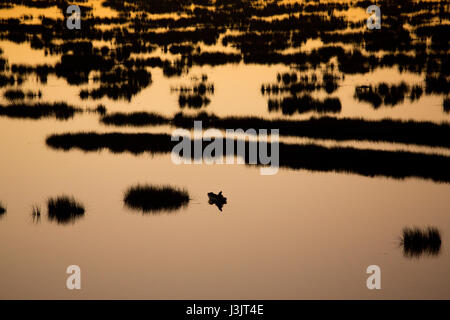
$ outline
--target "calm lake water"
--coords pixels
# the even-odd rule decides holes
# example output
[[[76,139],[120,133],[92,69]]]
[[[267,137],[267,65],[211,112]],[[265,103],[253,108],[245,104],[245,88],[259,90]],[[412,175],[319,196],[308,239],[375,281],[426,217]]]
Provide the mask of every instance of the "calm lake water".
[[[213,1],[178,1],[181,6],[149,8],[138,1],[124,1],[131,9],[120,8],[94,0],[78,4],[94,9],[81,19],[81,30],[66,29],[64,9],[45,3],[39,8],[13,4],[0,6],[0,46],[5,63],[0,75],[13,80],[0,85],[0,108],[11,105],[62,102],[85,110],[66,120],[13,116],[0,110],[0,200],[7,212],[0,216],[0,299],[450,299],[450,237],[450,183],[415,175],[401,179],[371,173],[376,169],[367,164],[367,176],[354,171],[281,168],[276,175],[262,176],[258,167],[242,165],[174,165],[169,154],[113,152],[105,149],[88,152],[76,149],[65,151],[46,145],[46,137],[71,132],[171,133],[174,126],[108,126],[99,121],[101,114],[91,111],[102,103],[110,113],[153,112],[170,118],[179,112],[195,116],[200,112],[239,119],[250,116],[266,119],[302,120],[328,116],[341,119],[412,121],[449,125],[450,114],[444,105],[449,93],[449,3],[401,1],[399,15],[386,1],[381,30],[366,30],[365,3],[341,1],[322,9],[313,2],[298,2],[302,7],[286,7],[286,1],[264,11],[258,2],[235,1],[246,5],[215,6]],[[171,212],[147,213],[132,210],[123,205],[124,191],[137,184],[168,185],[187,189],[191,199],[188,206]],[[281,135],[281,142],[299,145],[307,143],[331,148],[346,147],[387,151],[394,158],[399,150],[426,155],[440,154],[450,166],[450,147],[445,146],[360,139],[335,140]],[[405,256],[401,242],[403,227],[438,227],[442,244],[436,255]],[[47,199],[64,194],[73,196],[85,206],[85,215],[69,224],[59,224],[47,218]],[[210,102],[198,108],[179,106],[181,87],[193,88],[202,82],[215,86],[204,94]],[[291,85],[276,75],[295,74],[318,86],[324,84],[324,74],[333,76],[334,89],[284,89]],[[302,108],[269,109],[269,100],[281,101],[307,95],[315,102],[312,111],[302,112]],[[66,290],[66,267],[79,264],[82,272],[82,290]],[[80,91],[112,86],[111,92],[135,92],[129,97],[80,97]],[[366,285],[368,265],[381,267],[381,290],[369,290]],[[222,212],[208,202],[207,192],[222,192],[229,199]],[[13,88],[42,95],[13,102],[4,94]],[[89,63],[93,56],[104,57],[85,70],[65,62],[65,54]],[[327,98],[340,100],[340,110],[322,112],[316,107]],[[134,87],[137,68],[151,73],[151,83]],[[106,75],[116,67],[127,71],[128,78],[111,81]],[[151,51],[136,47],[119,59],[119,49],[138,43],[151,45]],[[348,159],[351,168],[372,162],[364,158]],[[43,80],[36,68],[45,64],[51,69]],[[341,48],[329,57],[319,49],[326,47]],[[33,206],[42,208],[40,220],[32,216]],[[137,59],[156,58],[144,66],[137,66]],[[230,56],[207,57],[204,52],[225,53]],[[414,86],[423,91],[418,98],[412,98]],[[96,20],[92,17],[117,17],[111,21]],[[261,90],[278,85],[278,93]],[[443,177],[449,176],[449,166],[441,168]],[[125,37],[119,27],[135,32]],[[91,53],[108,46],[108,53]],[[358,98],[359,89],[370,94]],[[88,49],[76,42],[92,43]],[[29,71],[20,73],[20,66],[29,67]],[[179,54],[175,50],[188,50],[189,54]],[[372,38],[370,32],[378,32],[381,36]],[[352,37],[329,36],[350,33]],[[134,84],[125,90],[119,84]],[[315,17],[325,17],[321,25]],[[358,41],[360,32],[368,36]],[[147,12],[145,20],[138,15]]]

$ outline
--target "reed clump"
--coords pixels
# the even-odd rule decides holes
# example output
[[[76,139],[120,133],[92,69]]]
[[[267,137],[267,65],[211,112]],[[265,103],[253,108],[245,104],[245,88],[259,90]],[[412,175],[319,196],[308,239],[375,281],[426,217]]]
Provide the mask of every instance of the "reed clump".
[[[81,217],[85,215],[85,210],[84,206],[73,198],[65,195],[54,198],[50,198],[47,203],[48,211],[48,216],[49,220],[54,221],[61,224],[66,224],[72,222]]]
[[[405,256],[410,257],[419,257],[424,255],[435,256],[439,254],[441,246],[441,238],[439,230],[435,227],[428,227],[424,229],[416,228],[418,227],[410,228],[404,228],[401,240],[401,244],[403,247],[403,252]]]
[[[446,113],[450,112],[450,98],[445,98],[443,104],[443,108]]]
[[[187,205],[189,201],[189,195],[186,190],[168,186],[140,185],[129,188],[125,193],[124,198],[124,202],[126,206],[132,209],[142,211],[146,213],[152,212],[153,213],[164,211],[172,211]]]
[[[0,216],[6,213],[6,207],[4,206],[2,202],[0,202]]]

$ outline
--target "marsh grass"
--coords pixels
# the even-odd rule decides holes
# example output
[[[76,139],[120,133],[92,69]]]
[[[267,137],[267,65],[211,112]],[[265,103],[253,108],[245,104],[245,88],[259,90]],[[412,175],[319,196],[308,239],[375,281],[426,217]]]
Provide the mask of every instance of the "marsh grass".
[[[354,173],[370,177],[379,176],[385,176],[400,179],[412,177],[418,177],[439,182],[450,183],[450,173],[448,169],[450,162],[450,157],[446,156],[402,151],[392,151],[363,149],[348,147],[327,147],[311,144],[295,144],[279,143],[279,166],[292,169],[305,169],[314,171]],[[75,148],[85,151],[95,151],[106,149],[114,153],[129,152],[135,154],[148,153],[152,155],[170,153],[179,142],[171,140],[171,136],[167,134],[139,133],[104,133],[82,132],[51,135],[46,138],[46,145],[52,148],[67,151]],[[236,151],[239,140],[234,139],[230,141],[222,141],[222,145],[233,144],[233,149],[222,148],[224,157],[229,152],[232,156],[237,155]],[[257,142],[244,141],[245,161],[249,165],[249,149],[258,150]],[[201,141],[203,151],[210,142],[208,141]],[[194,150],[194,140],[189,140],[191,146],[190,150]],[[186,154],[183,158],[193,158],[192,154]]]
[[[78,202],[72,197],[63,195],[55,198],[50,198],[47,203],[48,209],[48,217],[50,221],[55,221],[60,224],[67,224],[74,221],[78,218],[84,216],[85,210],[84,206]]]
[[[112,113],[101,117],[100,121],[104,124],[118,126],[148,126],[165,124],[188,129],[193,128],[194,121],[202,121],[203,128],[231,129],[241,128],[245,130],[249,128],[260,129],[279,128],[281,136],[289,136],[306,137],[320,139],[331,139],[339,141],[350,140],[399,143],[437,147],[450,147],[450,140],[446,137],[450,136],[450,124],[445,122],[440,124],[429,122],[405,121],[386,119],[378,121],[359,119],[327,117],[314,117],[304,120],[289,120],[279,119],[269,120],[256,117],[218,117],[213,114],[202,112],[192,116],[181,113],[177,113],[174,117],[167,117],[153,113],[141,112],[131,113]]]
[[[41,98],[42,96],[42,92],[40,91],[36,92],[30,91],[24,92],[23,90],[19,89],[8,89],[3,94],[5,98],[6,99],[10,101],[20,100],[24,100],[25,98],[32,99],[36,98]]]
[[[362,101],[369,102],[373,108],[377,108],[383,105],[390,106],[394,106],[403,102],[408,92],[413,99],[419,99],[423,91],[421,87],[414,87],[414,93],[412,90],[406,83],[402,82],[398,85],[389,85],[385,83],[380,83],[377,87],[367,86],[358,86],[355,88],[355,92],[354,96],[357,100]]]
[[[25,93],[21,90],[10,89],[5,91],[4,94],[5,99],[12,101],[15,100],[21,100],[25,99]]]
[[[269,112],[272,112],[281,110],[283,115],[292,115],[296,113],[300,114],[309,112],[326,113],[339,113],[342,108],[339,98],[326,98],[322,100],[315,99],[308,95],[304,95],[300,97],[295,96],[291,97],[286,97],[281,99],[269,99],[268,106]]]
[[[159,115],[155,113],[139,112],[129,113],[131,114],[120,113],[116,113],[108,115],[103,116],[100,120],[103,124],[109,125],[124,126],[137,126],[156,125],[165,124],[169,123],[169,120],[163,116]]]
[[[187,94],[182,94],[184,95],[180,95],[178,100],[180,108],[184,108],[186,107],[194,109],[198,109],[208,105],[211,101],[208,97],[200,95],[201,94],[191,94],[193,95]]]
[[[187,205],[190,199],[188,192],[184,189],[180,189],[169,186],[138,185],[128,189],[125,193],[124,198],[124,203],[127,207],[135,210],[139,210],[145,213],[150,213],[167,212],[176,210]]]
[[[443,106],[444,112],[449,113],[450,111],[450,98],[445,98],[443,102]]]
[[[39,223],[41,218],[41,210],[39,206],[38,205],[34,205],[32,208],[32,214],[31,212],[32,221],[35,223]]]
[[[403,253],[405,257],[413,258],[417,258],[425,255],[432,256],[436,256],[440,253],[441,243],[441,238],[439,230],[435,227],[429,227],[424,229],[416,228],[418,227],[410,228],[407,227],[403,229],[403,233],[400,241],[403,248]]]
[[[316,74],[311,75],[311,76],[294,73],[277,73],[277,84],[263,84],[261,87],[261,94],[276,95],[285,93],[289,93],[295,97],[298,93],[307,92],[324,89],[329,94],[333,93],[339,86],[338,81],[340,77],[330,73],[323,73],[322,82],[318,82]]]
[[[106,108],[103,104],[99,104],[95,109],[95,113],[96,112],[101,115],[103,116],[104,115],[107,113],[107,109]]]
[[[0,202],[0,216],[6,213],[6,207],[4,206],[2,202]]]
[[[35,205],[34,205],[32,209],[32,216],[36,217],[40,217],[41,215],[41,210],[39,206]]]
[[[0,116],[6,116],[12,118],[39,119],[47,117],[53,117],[59,120],[66,120],[73,117],[76,112],[82,112],[82,110],[78,108],[74,107],[63,102],[58,102],[54,103],[37,103],[33,104],[21,103],[17,103],[6,105],[0,105]]]

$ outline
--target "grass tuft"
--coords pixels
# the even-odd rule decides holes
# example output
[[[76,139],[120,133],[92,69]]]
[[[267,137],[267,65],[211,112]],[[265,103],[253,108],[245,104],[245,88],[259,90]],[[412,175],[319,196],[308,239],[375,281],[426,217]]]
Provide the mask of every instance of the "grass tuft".
[[[83,205],[76,201],[73,197],[65,196],[64,195],[56,198],[50,198],[48,201],[48,216],[49,220],[54,221],[60,224],[66,224],[74,221],[78,218],[82,217],[85,213],[85,209]]]
[[[183,189],[180,189],[169,186],[138,185],[128,189],[125,193],[124,200],[125,205],[130,208],[136,210],[140,210],[145,213],[150,212],[154,213],[162,211],[172,211],[178,209],[187,205],[189,201],[189,195],[187,191]]]
[[[32,221],[35,223],[39,223],[41,218],[41,210],[39,206],[38,205],[34,205],[32,209],[32,215],[31,213]]]
[[[39,206],[35,205],[34,205],[32,209],[32,216],[36,217],[40,217],[41,215],[41,210]]]
[[[441,237],[439,231],[436,227],[429,227],[425,229],[415,228],[404,228],[401,240],[401,244],[403,247],[403,252],[406,257],[419,257],[423,255],[435,256],[439,254],[441,246]]]
[[[445,98],[443,102],[443,106],[444,112],[449,113],[450,111],[450,98]]]
[[[2,204],[4,203],[0,202],[0,215],[2,215],[6,213],[6,207]]]

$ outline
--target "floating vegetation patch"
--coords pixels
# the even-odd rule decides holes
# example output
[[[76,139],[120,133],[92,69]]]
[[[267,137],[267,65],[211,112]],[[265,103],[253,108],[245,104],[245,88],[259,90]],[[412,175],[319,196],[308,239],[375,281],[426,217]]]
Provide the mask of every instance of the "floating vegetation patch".
[[[53,117],[59,120],[66,120],[72,118],[76,112],[82,112],[82,109],[74,107],[63,102],[57,102],[55,103],[40,103],[32,104],[20,103],[16,103],[8,105],[0,105],[0,116],[4,116],[12,118],[35,119],[39,119],[49,117]]]
[[[124,195],[124,204],[129,208],[147,213],[170,212],[186,206],[190,200],[188,192],[184,189],[180,189],[169,186],[139,185],[129,188]]]
[[[401,239],[401,244],[403,248],[403,253],[405,257],[412,258],[418,258],[424,256],[436,256],[440,253],[441,245],[441,238],[440,233],[438,229],[434,227],[430,227],[422,229],[416,227],[414,228],[404,228],[403,233]]]
[[[73,197],[63,195],[55,198],[50,198],[47,203],[48,211],[48,219],[51,221],[55,221],[59,224],[63,224],[74,223],[78,219],[84,216],[85,212],[85,209],[83,205],[75,200]]]

